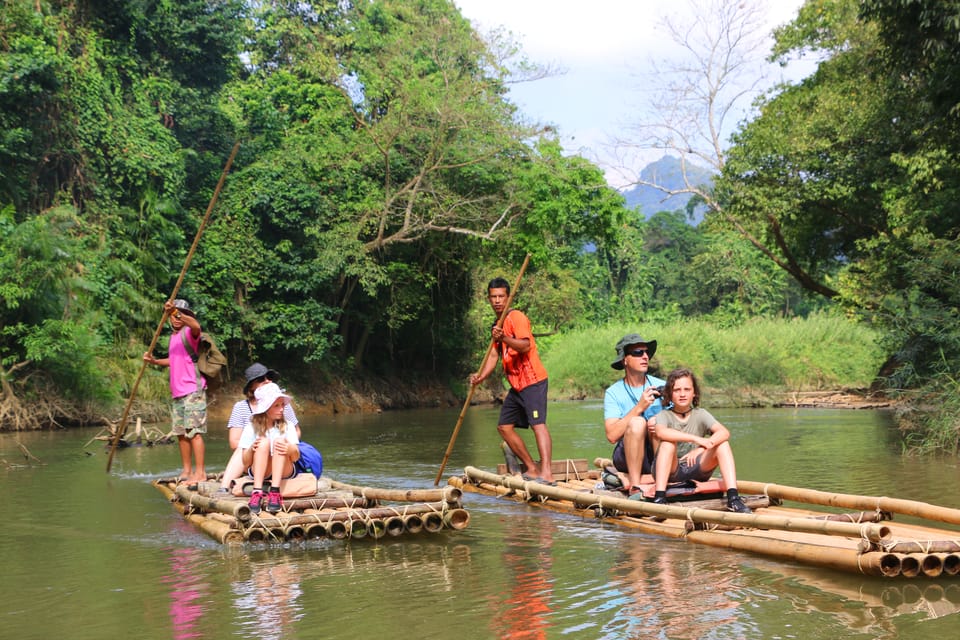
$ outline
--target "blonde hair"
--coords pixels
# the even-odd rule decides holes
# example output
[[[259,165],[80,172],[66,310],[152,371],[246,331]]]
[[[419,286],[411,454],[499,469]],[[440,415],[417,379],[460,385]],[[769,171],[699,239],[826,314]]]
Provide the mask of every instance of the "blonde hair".
[[[262,413],[254,414],[251,418],[251,423],[253,424],[255,432],[257,436],[264,436],[271,427],[276,426],[283,432],[286,421],[285,417],[271,422],[267,415],[267,411]]]

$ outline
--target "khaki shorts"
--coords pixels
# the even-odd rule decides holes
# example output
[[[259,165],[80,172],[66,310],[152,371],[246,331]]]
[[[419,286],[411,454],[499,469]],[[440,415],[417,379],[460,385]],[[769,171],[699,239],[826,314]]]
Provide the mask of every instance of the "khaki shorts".
[[[207,421],[206,412],[207,405],[205,389],[202,388],[188,395],[173,399],[171,407],[172,419],[172,433],[177,436],[185,436],[189,438],[206,433],[206,425]]]

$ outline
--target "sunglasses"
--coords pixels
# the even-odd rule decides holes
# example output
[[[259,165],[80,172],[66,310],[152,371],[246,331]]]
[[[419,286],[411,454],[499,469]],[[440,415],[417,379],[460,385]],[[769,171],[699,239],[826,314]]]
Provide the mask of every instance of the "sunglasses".
[[[650,354],[648,348],[636,348],[628,351],[627,354],[636,357],[641,357],[645,355],[649,356]]]

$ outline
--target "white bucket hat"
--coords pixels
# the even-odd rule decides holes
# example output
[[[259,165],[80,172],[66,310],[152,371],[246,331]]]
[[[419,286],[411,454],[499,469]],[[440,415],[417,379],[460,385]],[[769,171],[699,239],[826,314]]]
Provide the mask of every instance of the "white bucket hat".
[[[284,393],[276,383],[271,382],[262,385],[255,390],[254,394],[256,402],[252,409],[254,415],[265,413],[274,403],[279,398],[290,399],[290,396]]]

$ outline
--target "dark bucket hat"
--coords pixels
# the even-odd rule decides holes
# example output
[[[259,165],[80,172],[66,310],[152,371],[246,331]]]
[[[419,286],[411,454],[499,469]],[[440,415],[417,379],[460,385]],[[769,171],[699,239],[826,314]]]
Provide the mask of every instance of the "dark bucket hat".
[[[623,363],[626,348],[632,345],[641,344],[646,344],[650,358],[653,358],[657,348],[657,340],[645,340],[638,334],[632,333],[624,336],[619,340],[616,346],[617,359],[611,363],[612,369],[621,370],[625,367]]]
[[[269,368],[258,362],[249,366],[244,372],[246,382],[243,388],[243,393],[247,394],[251,383],[255,380],[261,377],[265,377],[274,383],[280,379],[280,374],[276,371]]]

